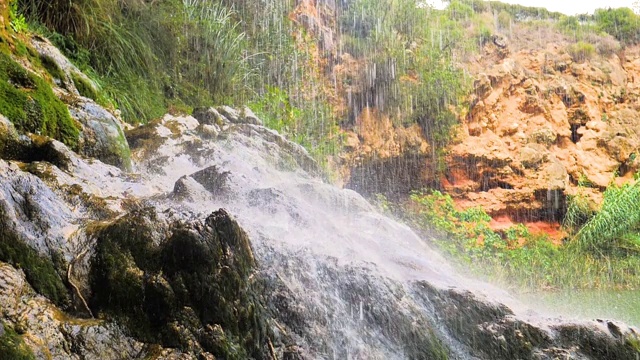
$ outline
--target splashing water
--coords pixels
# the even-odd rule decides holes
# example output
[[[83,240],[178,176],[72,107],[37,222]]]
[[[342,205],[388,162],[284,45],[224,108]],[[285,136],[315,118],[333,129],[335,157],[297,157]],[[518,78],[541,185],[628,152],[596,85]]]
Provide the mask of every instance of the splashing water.
[[[262,272],[269,281],[271,311],[278,314],[279,322],[274,325],[274,333],[294,338],[305,358],[330,359],[391,359],[472,358],[480,357],[508,358],[517,354],[510,343],[493,350],[489,344],[483,344],[484,326],[505,317],[497,328],[537,326],[548,328],[543,319],[523,308],[506,293],[489,285],[462,278],[456,274],[444,259],[406,226],[382,215],[357,193],[329,185],[320,179],[317,167],[301,147],[287,141],[275,132],[261,126],[246,124],[225,124],[215,140],[202,140],[198,134],[201,128],[195,119],[166,117],[154,130],[163,140],[155,152],[138,164],[140,171],[149,174],[145,181],[154,192],[167,193],[177,189],[176,180],[189,190],[181,197],[175,197],[171,204],[162,199],[156,206],[174,208],[187,212],[208,213],[222,207],[235,217],[250,236]],[[197,176],[185,177],[206,168],[227,181],[215,183],[218,188],[212,189],[206,181],[193,181]],[[473,325],[465,331],[466,320],[480,322],[478,336]],[[498,338],[499,331],[488,327],[489,339]],[[175,128],[181,129],[181,134],[176,137]],[[517,319],[510,317],[517,308]]]

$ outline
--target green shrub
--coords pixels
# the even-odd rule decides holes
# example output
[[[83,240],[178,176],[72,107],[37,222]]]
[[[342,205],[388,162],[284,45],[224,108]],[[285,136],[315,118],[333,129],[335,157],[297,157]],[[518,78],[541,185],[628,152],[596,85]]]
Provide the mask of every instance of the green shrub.
[[[595,45],[580,41],[578,43],[568,46],[567,51],[574,61],[579,63],[583,62],[592,58],[596,51]]]
[[[598,28],[600,31],[604,31],[613,36],[623,44],[626,45],[631,45],[640,42],[640,15],[636,15],[630,8],[621,8],[613,9],[609,8],[607,9],[597,9],[594,13],[594,18]]]
[[[599,247],[599,252],[585,246],[575,246],[574,241],[568,244],[554,245],[546,236],[531,234],[525,226],[519,224],[498,232],[489,227],[490,218],[481,208],[473,208],[462,211],[456,209],[451,197],[436,191],[412,194],[409,215],[418,228],[427,230],[431,233],[436,230],[433,241],[439,248],[451,257],[461,263],[464,267],[516,290],[578,288],[637,288],[640,284],[637,268],[640,264],[640,257],[632,254],[639,249],[640,239],[635,232],[626,232],[622,240],[615,242],[613,248]],[[602,238],[607,233],[599,233],[598,239]],[[597,214],[591,221],[597,219]]]
[[[18,33],[24,32],[28,29],[27,22],[24,15],[18,10],[18,0],[9,0],[9,19],[12,30]]]
[[[103,86],[100,94],[110,98],[121,111],[125,120],[132,122],[146,121],[160,116],[166,112],[170,103],[181,103],[192,106],[201,106],[203,102],[228,103],[244,96],[245,79],[251,71],[246,65],[244,35],[239,29],[234,11],[220,3],[213,3],[201,0],[170,0],[158,2],[145,2],[134,0],[20,0],[20,8],[29,20],[46,28],[45,34],[86,72],[95,72]],[[88,87],[79,84],[78,88],[90,97],[94,97]]]
[[[606,255],[619,252],[620,248],[635,252],[640,251],[640,238],[633,235],[640,224],[640,185],[636,184],[626,184],[620,187],[614,185],[609,187],[604,193],[604,200],[598,212],[587,222],[580,229],[576,234],[574,242],[581,249],[595,254]]]
[[[595,215],[595,211],[592,208],[587,198],[579,194],[572,196],[568,196],[567,203],[568,203],[567,210],[563,219],[563,227],[568,230],[572,231],[579,228]]]
[[[451,1],[447,7],[447,11],[449,15],[452,19],[459,20],[469,20],[474,14],[474,9],[470,6],[462,2],[455,0]]]
[[[498,27],[501,29],[509,29],[513,20],[513,18],[511,14],[505,10],[501,10],[498,14],[497,19]]]

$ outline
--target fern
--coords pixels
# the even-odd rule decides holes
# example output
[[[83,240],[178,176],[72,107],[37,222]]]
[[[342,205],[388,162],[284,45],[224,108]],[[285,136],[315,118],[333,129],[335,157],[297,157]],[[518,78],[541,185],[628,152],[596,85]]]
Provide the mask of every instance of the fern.
[[[602,254],[608,254],[613,252],[617,248],[625,247],[638,248],[637,236],[634,237],[624,236],[632,231],[634,227],[640,224],[640,186],[638,182],[633,184],[627,184],[621,187],[612,186],[607,189],[604,194],[604,201],[599,212],[592,218],[580,229],[576,235],[577,244],[583,249],[589,251]]]

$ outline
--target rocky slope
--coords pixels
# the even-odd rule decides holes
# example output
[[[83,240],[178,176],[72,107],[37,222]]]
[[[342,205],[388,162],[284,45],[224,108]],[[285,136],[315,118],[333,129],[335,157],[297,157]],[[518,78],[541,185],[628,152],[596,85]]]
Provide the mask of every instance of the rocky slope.
[[[601,199],[601,193],[609,184],[630,181],[638,170],[637,157],[640,141],[637,131],[640,111],[640,47],[629,47],[617,53],[597,54],[586,60],[574,59],[567,53],[570,43],[559,39],[542,45],[519,49],[507,44],[486,46],[483,53],[470,65],[475,71],[474,94],[469,113],[463,121],[457,142],[449,148],[448,171],[442,185],[449,192],[456,195],[463,206],[481,206],[493,215],[509,215],[515,220],[525,221],[542,220],[554,222],[560,220],[564,213],[566,195],[584,194],[597,204]]]

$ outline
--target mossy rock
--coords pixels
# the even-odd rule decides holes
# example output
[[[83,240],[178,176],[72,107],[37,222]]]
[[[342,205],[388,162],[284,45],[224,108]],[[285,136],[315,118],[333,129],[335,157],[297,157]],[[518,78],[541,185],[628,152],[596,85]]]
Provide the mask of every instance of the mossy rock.
[[[103,102],[103,100],[95,86],[91,82],[91,80],[84,76],[76,72],[71,72],[70,75],[74,85],[78,91],[80,95],[91,99],[99,103]]]
[[[81,145],[78,150],[83,155],[96,158],[107,164],[119,167],[124,170],[131,170],[131,151],[123,130],[115,116],[101,106],[91,100],[81,99],[70,105],[69,110],[73,118],[83,125],[83,129]]]
[[[225,359],[265,358],[266,343],[268,336],[267,322],[261,294],[250,279],[255,271],[255,263],[248,238],[242,229],[222,210],[213,213],[206,220],[174,225],[170,233],[165,233],[167,228],[151,208],[132,212],[95,233],[98,240],[90,275],[93,292],[90,302],[93,312],[106,314],[123,322],[138,339],[178,347],[185,351],[208,352]]]
[[[30,348],[25,344],[21,336],[13,329],[0,322],[0,357],[4,360],[29,360],[36,359]]]
[[[8,263],[23,271],[28,282],[38,293],[50,299],[53,303],[62,307],[68,306],[69,302],[69,295],[67,290],[61,277],[55,269],[62,266],[56,267],[56,263],[62,264],[60,257],[54,255],[52,260],[41,255],[35,250],[13,235],[4,231],[0,231],[0,261]]]
[[[60,86],[65,87],[66,74],[65,73],[56,62],[54,59],[48,56],[41,56],[40,61],[42,65],[49,74],[54,80],[58,80]]]
[[[15,61],[5,52],[0,50],[0,113],[12,121],[18,131],[23,132],[30,132],[54,138],[61,141],[71,148],[77,148],[80,131],[70,116],[66,106],[54,94],[50,85],[42,78],[28,71]]]

